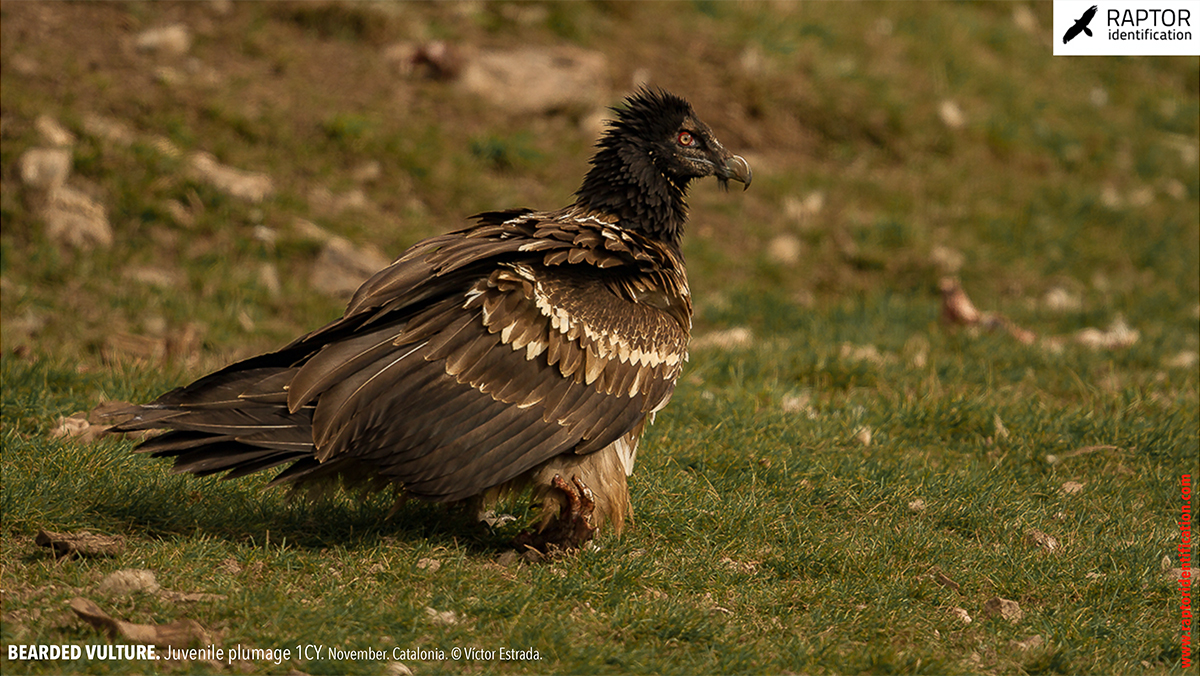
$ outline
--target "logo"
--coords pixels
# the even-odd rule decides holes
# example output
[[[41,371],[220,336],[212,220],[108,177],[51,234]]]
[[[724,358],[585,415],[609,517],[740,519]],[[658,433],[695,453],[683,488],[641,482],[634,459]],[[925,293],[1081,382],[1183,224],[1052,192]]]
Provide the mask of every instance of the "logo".
[[[1049,40],[1054,56],[1200,56],[1200,0],[1053,0],[1053,29]]]
[[[1091,37],[1094,35],[1088,26],[1095,16],[1098,10],[1098,5],[1093,5],[1088,9],[1084,13],[1067,31],[1063,37],[1063,44],[1068,43],[1082,32]]]

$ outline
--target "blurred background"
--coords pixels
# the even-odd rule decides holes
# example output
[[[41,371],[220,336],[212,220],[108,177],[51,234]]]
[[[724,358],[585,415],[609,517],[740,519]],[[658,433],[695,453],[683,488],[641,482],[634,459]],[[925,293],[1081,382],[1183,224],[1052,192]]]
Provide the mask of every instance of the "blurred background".
[[[1195,353],[1200,294],[1197,118],[1200,58],[1053,58],[1050,3],[616,2],[244,3],[221,1],[181,3],[0,3],[2,331],[4,357],[56,356],[88,369],[130,362],[193,372],[276,346],[335,317],[356,285],[420,238],[462,227],[475,212],[520,206],[553,209],[571,201],[609,106],[643,82],[687,97],[728,148],[749,158],[756,176],[750,192],[722,194],[713,182],[694,185],[687,252],[700,334],[738,325],[760,336],[787,330],[811,314],[870,325],[871,307],[903,331],[863,325],[862,336],[893,350],[939,317],[939,281],[958,278],[976,303],[1051,335],[1123,318],[1162,354]]]

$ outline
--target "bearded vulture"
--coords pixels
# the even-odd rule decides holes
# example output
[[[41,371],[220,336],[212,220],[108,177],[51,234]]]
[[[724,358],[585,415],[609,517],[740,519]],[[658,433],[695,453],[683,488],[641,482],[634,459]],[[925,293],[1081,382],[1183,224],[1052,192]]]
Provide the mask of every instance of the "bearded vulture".
[[[142,443],[136,450],[174,459],[174,471],[233,478],[284,465],[271,485],[311,486],[332,480],[372,489],[393,485],[402,495],[445,504],[473,499],[486,506],[507,492],[530,487],[541,518],[517,539],[531,547],[579,548],[604,527],[619,535],[632,513],[627,485],[644,427],[669,400],[688,354],[692,307],[681,249],[690,181],[714,175],[724,188],[731,179],[749,186],[752,175],[747,161],[727,151],[683,97],[642,87],[613,112],[572,205],[553,211],[518,209],[479,214],[471,227],[421,241],[364,283],[352,297],[342,317],[276,351],[241,361],[124,413],[134,415],[112,431],[169,430]]]

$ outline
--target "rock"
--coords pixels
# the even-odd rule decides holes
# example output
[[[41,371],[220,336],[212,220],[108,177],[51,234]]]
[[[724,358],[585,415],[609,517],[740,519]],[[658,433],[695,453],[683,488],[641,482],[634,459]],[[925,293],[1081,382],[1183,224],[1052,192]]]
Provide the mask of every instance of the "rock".
[[[60,148],[70,147],[75,143],[76,139],[74,135],[63,127],[54,119],[47,115],[40,115],[35,122],[35,127],[46,143],[52,146]]]
[[[49,239],[59,244],[81,249],[110,246],[113,241],[113,233],[103,205],[76,189],[66,186],[62,186],[51,191],[45,204],[38,211],[45,224],[45,233]]]
[[[104,578],[98,587],[101,592],[113,595],[128,595],[137,591],[157,592],[160,588],[152,571],[144,569],[124,569],[112,573]]]
[[[123,278],[149,286],[161,289],[167,289],[178,286],[181,281],[179,271],[151,266],[137,266],[126,268],[122,274]]]
[[[734,327],[732,328],[713,331],[697,337],[691,341],[691,348],[696,350],[708,348],[714,348],[728,350],[752,346],[754,342],[753,334],[750,329],[745,327]]]
[[[1079,295],[1061,287],[1054,287],[1046,292],[1043,296],[1042,301],[1043,306],[1047,309],[1053,312],[1060,313],[1077,312],[1081,310],[1083,306],[1082,301]]]
[[[869,447],[872,441],[872,429],[866,426],[862,426],[856,430],[854,437],[862,446]]]
[[[510,113],[547,113],[565,109],[588,111],[603,103],[609,93],[603,83],[607,81],[607,59],[602,53],[569,46],[560,46],[548,49],[526,48],[504,51],[484,51],[469,61],[463,70],[460,82],[463,89]]]
[[[1026,543],[1041,548],[1048,552],[1055,552],[1059,550],[1060,544],[1056,538],[1046,533],[1036,529],[1031,529],[1026,532],[1025,537]]]
[[[358,249],[345,239],[340,237],[331,237],[325,244],[314,266],[310,281],[312,288],[331,296],[340,298],[349,297],[370,276],[387,266],[391,262],[377,251],[370,249]]]
[[[263,173],[243,171],[220,163],[210,153],[196,152],[190,156],[188,162],[193,176],[209,184],[228,195],[254,203],[260,203],[273,192],[273,183],[270,177]]]
[[[957,102],[948,99],[941,102],[938,110],[939,116],[944,124],[949,128],[957,130],[965,126],[966,122],[965,115]]]
[[[136,134],[130,126],[121,121],[93,114],[86,114],[83,119],[83,128],[88,134],[121,146],[130,146],[136,139]]]
[[[789,234],[783,234],[773,238],[767,245],[767,255],[770,260],[780,265],[795,265],[800,259],[802,251],[802,244],[798,238]]]
[[[802,198],[795,195],[785,197],[782,204],[784,215],[789,219],[803,225],[822,211],[825,203],[825,194],[818,190],[810,192]]]
[[[984,609],[987,614],[992,617],[1000,617],[1014,624],[1020,621],[1023,617],[1023,612],[1016,601],[1005,599],[998,597],[994,597],[985,602]]]
[[[1010,644],[1016,649],[1022,651],[1026,651],[1038,648],[1044,645],[1045,641],[1041,635],[1033,635],[1021,641],[1014,641]]]
[[[931,263],[943,273],[952,275],[960,271],[966,262],[964,254],[950,247],[939,244],[935,244],[930,250],[929,259]]]
[[[1105,331],[1091,327],[1080,330],[1074,336],[1074,340],[1078,343],[1093,349],[1122,349],[1127,348],[1138,342],[1140,338],[1140,332],[1129,327],[1123,318],[1118,316]]]
[[[384,58],[397,63],[403,74],[420,74],[437,80],[453,80],[461,74],[465,60],[462,50],[456,46],[441,40],[435,40],[419,44],[400,43],[385,50]]]
[[[427,618],[434,624],[440,626],[448,626],[458,624],[460,619],[455,611],[440,611],[430,607],[425,607],[424,610]]]
[[[1013,9],[1013,21],[1017,27],[1028,34],[1035,35],[1040,28],[1039,22],[1036,16],[1029,7],[1023,4],[1016,4]]]
[[[25,186],[38,190],[50,191],[62,186],[65,182],[71,170],[72,160],[71,152],[65,148],[31,148],[21,155],[19,162],[21,179]]]
[[[142,32],[135,39],[135,45],[139,50],[159,53],[170,56],[182,55],[190,49],[192,39],[190,32],[184,24],[173,24],[166,26],[152,28]]]

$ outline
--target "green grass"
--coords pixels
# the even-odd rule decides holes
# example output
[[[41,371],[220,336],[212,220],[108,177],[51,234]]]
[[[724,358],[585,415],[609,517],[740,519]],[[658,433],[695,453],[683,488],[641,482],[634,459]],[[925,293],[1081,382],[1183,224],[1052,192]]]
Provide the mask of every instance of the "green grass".
[[[443,650],[445,658],[402,660],[416,673],[908,673],[1037,674],[1182,673],[1176,582],[1180,475],[1200,475],[1200,372],[1186,357],[1200,349],[1200,179],[1196,168],[1200,59],[1050,58],[1050,5],[1029,5],[1041,27],[1032,35],[1017,26],[1014,4],[695,3],[238,5],[226,16],[200,5],[4,3],[1,7],[0,279],[2,283],[0,565],[2,644],[105,643],[106,638],[66,609],[71,597],[87,596],[118,620],[163,624],[191,617],[222,647]],[[392,498],[337,494],[309,504],[263,488],[269,476],[228,482],[172,475],[167,463],[132,454],[128,439],[88,443],[50,438],[57,418],[111,399],[142,401],[237,358],[275,347],[337,315],[343,302],[314,292],[307,280],[322,247],[294,224],[298,218],[391,255],[484,209],[565,204],[583,172],[590,142],[573,116],[511,117],[440,83],[402,77],[381,54],[389,44],[422,36],[500,49],[518,35],[529,45],[575,44],[607,53],[616,98],[637,68],[691,99],[725,144],[755,165],[754,188],[731,195],[697,184],[686,246],[699,335],[745,327],[748,345],[696,348],[673,401],[648,432],[632,480],[635,528],[576,557],[538,565],[497,562],[517,524],[490,532],[456,509],[407,502],[391,518]],[[19,182],[19,155],[40,143],[34,120],[48,113],[76,135],[72,181],[104,201],[117,239],[108,250],[63,250],[45,237]],[[305,657],[242,664],[13,661],[1,653],[3,673],[382,673],[388,662]],[[158,58],[121,48],[115,37],[175,20],[198,28],[190,56],[220,73],[219,86],[163,84],[152,75]],[[956,275],[980,309],[1002,313],[1041,338],[1027,347],[1004,334],[955,330],[939,323],[939,246],[962,255]],[[273,177],[276,192],[260,205],[242,202],[196,180],[152,136]],[[122,535],[126,547],[117,557],[56,561],[32,541],[39,529]],[[149,591],[114,597],[98,590],[108,573],[147,567],[165,589],[222,596],[184,603]],[[1121,318],[1141,336],[1130,348],[1092,351],[1070,337]],[[140,134],[133,145],[110,144],[85,131],[91,112],[122,120]],[[362,188],[370,203],[365,210],[323,211],[311,195]],[[452,649],[536,649],[539,660],[453,660]],[[1016,624],[986,615],[985,602],[996,596],[1017,601],[1025,614]],[[772,257],[770,243],[783,235],[799,245],[795,262]],[[966,123],[954,130],[938,116],[943,100],[958,104]],[[1042,299],[1056,288],[1078,298],[1078,307],[1055,310]],[[129,271],[168,270],[168,286],[138,283]],[[381,176],[363,183],[352,176],[366,161],[380,162]],[[797,218],[794,205],[817,193],[824,207]],[[148,356],[114,335],[161,346]],[[1030,539],[1035,530],[1058,540],[1053,552]],[[438,623],[426,609],[455,612],[456,623]],[[263,268],[275,269],[279,291],[263,281]]]

